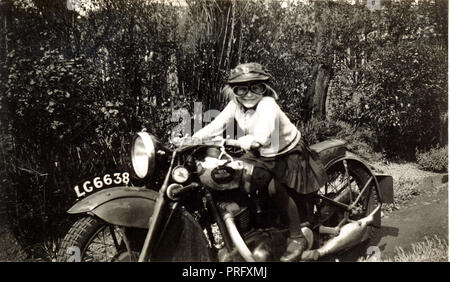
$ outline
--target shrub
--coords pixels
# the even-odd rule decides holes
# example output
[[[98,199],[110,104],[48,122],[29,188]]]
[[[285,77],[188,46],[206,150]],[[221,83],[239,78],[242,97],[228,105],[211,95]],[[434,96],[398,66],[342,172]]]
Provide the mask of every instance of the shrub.
[[[171,110],[164,104],[167,80],[168,54],[174,47],[161,47],[161,41],[167,43],[167,32],[162,32],[156,40],[150,31],[144,30],[147,36],[127,38],[133,34],[124,30],[128,27],[126,17],[135,17],[135,11],[121,11],[121,17],[112,17],[114,11],[93,13],[90,21],[80,16],[71,26],[58,24],[59,19],[67,20],[73,17],[41,16],[36,9],[20,11],[10,9],[10,14],[16,15],[18,24],[9,26],[8,46],[12,49],[4,58],[0,58],[5,67],[0,69],[0,115],[0,155],[1,203],[7,213],[9,226],[15,238],[30,258],[37,257],[47,260],[53,259],[59,240],[73,221],[66,212],[76,199],[73,186],[84,179],[110,171],[129,171],[128,142],[132,133],[146,126],[159,135],[165,133]],[[70,44],[62,39],[58,41],[51,40],[63,34],[78,34],[76,30],[83,34],[77,44]],[[139,16],[140,21],[147,20],[141,25],[150,28],[157,25],[152,17]],[[112,29],[96,28],[93,18],[102,19],[102,24]],[[24,38],[22,30],[33,30]],[[65,13],[67,7],[57,10],[54,6],[55,11]],[[107,49],[102,47],[105,41],[110,42]],[[67,46],[74,47],[75,52],[71,52]],[[66,33],[63,27],[72,31]],[[147,11],[146,15],[156,15]],[[41,9],[44,14],[49,10]],[[113,29],[120,29],[120,34]]]
[[[300,125],[300,130],[307,144],[309,145],[329,139],[342,139],[348,143],[347,147],[356,154],[371,161],[381,161],[383,158],[383,153],[376,151],[378,147],[377,140],[373,131],[366,127],[358,127],[342,121],[320,120],[313,119]]]
[[[429,151],[423,152],[417,152],[416,155],[417,161],[419,165],[422,169],[431,171],[436,172],[443,172],[448,171],[448,145],[440,148],[438,146],[430,149]]]

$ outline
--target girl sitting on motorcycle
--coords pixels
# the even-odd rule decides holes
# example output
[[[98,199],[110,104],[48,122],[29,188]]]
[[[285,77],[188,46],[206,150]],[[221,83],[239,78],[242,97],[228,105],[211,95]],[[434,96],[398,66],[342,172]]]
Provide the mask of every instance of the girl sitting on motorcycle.
[[[326,175],[323,168],[312,159],[299,131],[277,104],[278,94],[268,85],[272,77],[263,66],[257,63],[247,63],[239,65],[231,71],[228,81],[222,92],[231,99],[224,110],[209,124],[194,134],[192,138],[206,139],[221,135],[228,123],[236,121],[244,136],[238,138],[241,148],[248,152],[243,157],[255,164],[251,183],[256,183],[260,187],[267,187],[271,183],[272,196],[275,200],[279,209],[288,219],[289,235],[286,252],[281,256],[281,261],[298,261],[307,246],[307,242],[301,230],[301,223],[296,203],[289,195],[298,194],[309,194],[317,191],[326,182]],[[255,145],[259,147],[257,152],[251,150]]]

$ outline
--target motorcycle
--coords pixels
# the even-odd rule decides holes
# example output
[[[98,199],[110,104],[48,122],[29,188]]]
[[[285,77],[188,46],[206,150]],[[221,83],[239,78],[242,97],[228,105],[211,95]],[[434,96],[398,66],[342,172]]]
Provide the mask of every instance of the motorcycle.
[[[129,185],[130,173],[113,173],[87,181],[82,185],[83,191],[76,185],[75,190],[81,199],[69,209],[68,213],[80,216],[67,233],[60,246],[58,261],[216,261],[224,262],[247,261],[278,261],[286,249],[287,227],[279,213],[274,209],[266,190],[251,184],[253,165],[240,158],[244,152],[235,139],[218,139],[207,144],[183,144],[175,149],[167,147],[149,132],[139,132],[132,141],[131,160],[134,173],[145,185],[137,186]],[[381,204],[393,202],[393,181],[391,176],[378,172],[361,158],[348,150],[345,141],[332,139],[315,144],[309,147],[325,167],[328,178],[326,185],[312,196],[295,199],[302,219],[302,230],[308,242],[308,249],[302,253],[302,261],[313,261],[348,250],[368,240],[381,224]],[[99,188],[120,183],[127,185],[103,189]]]

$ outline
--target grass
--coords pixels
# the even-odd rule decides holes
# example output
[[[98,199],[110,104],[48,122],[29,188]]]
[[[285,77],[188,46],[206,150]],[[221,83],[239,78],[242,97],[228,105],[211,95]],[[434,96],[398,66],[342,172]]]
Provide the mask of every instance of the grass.
[[[445,262],[449,261],[448,242],[444,239],[439,238],[438,236],[435,236],[431,238],[426,237],[423,241],[411,244],[411,248],[407,250],[400,247],[396,248],[396,255],[391,259],[382,260],[382,262]],[[365,257],[358,260],[360,262],[375,261],[369,257]]]
[[[438,172],[443,172],[448,171],[448,145],[443,147],[438,147],[432,148],[426,152],[416,152],[417,161],[420,167],[427,170]]]
[[[427,238],[424,241],[412,244],[412,250],[406,252],[404,249],[400,248],[397,249],[397,254],[392,261],[397,262],[443,262],[448,261],[448,242],[436,236],[431,239]]]

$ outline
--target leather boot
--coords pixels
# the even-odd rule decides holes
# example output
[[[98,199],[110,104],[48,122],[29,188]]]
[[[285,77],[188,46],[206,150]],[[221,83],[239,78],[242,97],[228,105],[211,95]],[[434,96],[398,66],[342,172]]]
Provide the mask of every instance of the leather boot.
[[[308,243],[306,239],[302,234],[301,236],[295,237],[293,238],[289,237],[287,243],[287,248],[284,254],[281,256],[280,261],[283,262],[287,262],[300,261],[303,251],[307,249]]]

